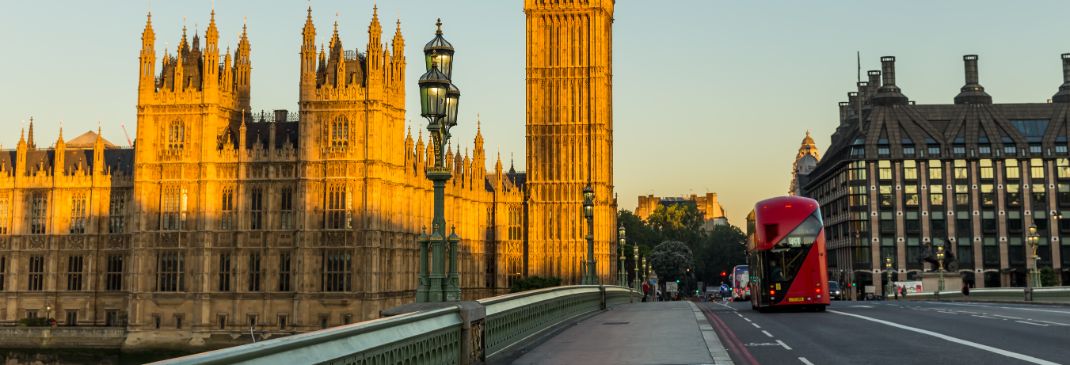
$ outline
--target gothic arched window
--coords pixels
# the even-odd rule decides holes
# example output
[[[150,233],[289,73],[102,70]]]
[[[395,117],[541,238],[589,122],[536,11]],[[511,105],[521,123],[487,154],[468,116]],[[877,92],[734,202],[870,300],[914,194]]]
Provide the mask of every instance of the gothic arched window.
[[[184,147],[185,133],[185,127],[181,120],[175,120],[168,125],[167,132],[167,147],[171,150],[180,150]]]
[[[347,146],[349,137],[348,135],[349,127],[348,120],[343,116],[341,116],[331,123],[330,134],[330,146],[333,148],[343,148]]]

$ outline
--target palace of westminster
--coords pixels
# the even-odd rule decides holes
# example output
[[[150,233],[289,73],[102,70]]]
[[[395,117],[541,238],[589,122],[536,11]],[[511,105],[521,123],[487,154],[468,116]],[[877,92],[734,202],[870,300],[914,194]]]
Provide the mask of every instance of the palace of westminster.
[[[174,54],[158,53],[150,13],[141,36],[136,135],[132,148],[118,148],[93,131],[65,141],[61,131],[52,148],[38,148],[31,123],[14,150],[0,151],[0,325],[13,325],[26,318],[54,317],[60,326],[119,326],[127,331],[125,346],[209,345],[253,330],[265,334],[288,334],[376,318],[381,310],[414,301],[418,274],[417,236],[428,229],[432,216],[432,185],[424,173],[434,155],[422,134],[405,131],[406,58],[400,21],[388,46],[376,11],[372,14],[365,51],[343,48],[336,22],[326,47],[319,47],[310,8],[302,31],[298,112],[251,113],[251,42],[244,26],[235,51],[221,51],[214,16],[204,33],[187,38],[185,28]],[[605,283],[615,277],[616,206],[612,181],[611,58],[612,0],[568,1],[525,0],[527,53],[526,172],[504,171],[499,155],[491,171],[478,124],[473,146],[445,152],[453,176],[446,188],[446,220],[462,239],[459,251],[462,292],[466,300],[505,293],[513,279],[532,275],[561,277],[565,283],[578,283],[587,245],[581,207],[583,186],[595,188],[595,248],[598,274]]]

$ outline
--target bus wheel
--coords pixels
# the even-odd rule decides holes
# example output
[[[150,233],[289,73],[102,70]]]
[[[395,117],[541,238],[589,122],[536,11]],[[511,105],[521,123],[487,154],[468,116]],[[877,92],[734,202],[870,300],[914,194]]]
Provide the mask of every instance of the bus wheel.
[[[827,306],[825,305],[818,305],[815,307],[815,311],[818,312],[825,312]]]

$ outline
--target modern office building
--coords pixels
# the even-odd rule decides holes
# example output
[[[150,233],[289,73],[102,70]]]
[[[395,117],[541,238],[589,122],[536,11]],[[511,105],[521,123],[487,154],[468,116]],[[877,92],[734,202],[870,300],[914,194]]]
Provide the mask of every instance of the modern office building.
[[[946,267],[977,287],[1024,286],[1033,255],[1028,244],[1029,227],[1034,225],[1039,236],[1038,265],[1050,283],[1070,283],[1070,223],[1058,219],[1070,212],[1070,156],[1068,150],[1070,115],[1070,54],[1062,54],[1063,83],[1050,100],[1017,104],[993,104],[993,97],[979,84],[977,55],[965,55],[965,84],[949,104],[922,105],[912,102],[896,84],[895,57],[881,57],[882,69],[867,72],[869,79],[848,94],[849,102],[840,103],[840,121],[825,155],[809,175],[803,193],[821,202],[828,236],[830,279],[880,288],[885,258],[891,258],[897,281],[915,278],[919,272],[935,269],[933,263],[923,260],[932,254],[934,245],[943,245],[949,255]],[[1052,71],[1057,69],[1053,58]]]

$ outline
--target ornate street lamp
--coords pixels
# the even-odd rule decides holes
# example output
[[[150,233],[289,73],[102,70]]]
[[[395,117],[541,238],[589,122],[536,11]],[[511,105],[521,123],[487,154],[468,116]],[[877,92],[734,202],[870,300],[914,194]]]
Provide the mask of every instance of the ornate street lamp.
[[[1029,277],[1026,284],[1027,284],[1025,291],[1025,298],[1028,302],[1032,300],[1033,289],[1040,286],[1037,273],[1037,252],[1039,240],[1039,235],[1037,232],[1037,228],[1034,224],[1028,228],[1027,243],[1030,250],[1030,255],[1029,259],[1031,263],[1029,270]]]
[[[427,72],[419,78],[421,116],[427,118],[434,158],[433,166],[427,168],[426,175],[433,182],[434,196],[434,212],[430,236],[424,233],[420,234],[420,276],[417,291],[417,302],[460,301],[460,289],[457,256],[459,245],[459,238],[454,231],[447,237],[444,215],[444,188],[447,181],[451,178],[451,174],[444,161],[444,151],[451,137],[449,129],[457,124],[457,115],[460,91],[451,81],[452,65],[454,50],[451,44],[442,37],[441,20],[436,22],[437,29],[435,38],[424,47]],[[430,273],[428,273],[427,264],[429,250],[431,257]],[[446,251],[450,253],[448,259],[449,273],[446,273],[447,260]]]
[[[887,298],[887,293],[892,287],[891,275],[892,271],[892,266],[893,266],[891,257],[885,257],[885,270],[887,278],[885,288],[884,296]]]
[[[637,243],[633,243],[633,260],[635,268],[634,267],[635,275],[635,290],[641,290],[640,274],[639,276],[640,271],[639,262],[639,248]]]
[[[626,229],[622,224],[618,229],[619,262],[618,275],[618,285],[623,287],[627,287],[627,276],[625,266],[625,253],[624,249],[626,244]]]
[[[594,227],[593,222],[594,210],[594,191],[589,184],[583,190],[583,214],[587,221],[588,229],[588,233],[586,237],[588,245],[587,255],[588,259],[586,265],[586,273],[583,280],[583,284],[590,285],[598,285],[599,281],[596,275],[596,262],[594,256],[594,240],[593,231]]]
[[[939,266],[939,274],[938,291],[937,296],[939,296],[939,292],[944,291],[944,261],[945,255],[943,242],[935,242],[936,254],[936,258],[938,262]]]

